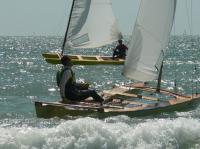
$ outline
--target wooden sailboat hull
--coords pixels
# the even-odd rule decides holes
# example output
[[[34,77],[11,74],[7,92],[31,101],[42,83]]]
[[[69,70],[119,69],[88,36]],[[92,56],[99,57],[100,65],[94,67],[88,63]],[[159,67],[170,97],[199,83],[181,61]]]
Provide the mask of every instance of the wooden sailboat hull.
[[[104,92],[105,96],[104,98],[109,98],[108,102],[102,105],[92,102],[82,102],[70,103],[66,104],[57,102],[35,102],[36,113],[38,117],[44,118],[59,117],[63,118],[67,116],[93,116],[102,118],[105,117],[119,115],[140,116],[144,116],[158,114],[164,112],[178,111],[183,110],[181,111],[187,110],[196,106],[200,101],[200,95],[194,95],[193,97],[181,95],[164,90],[161,90],[161,95],[162,93],[163,98],[159,98],[151,97],[143,95],[136,93],[126,93],[130,91],[130,90],[118,87],[111,90]],[[146,87],[136,87],[131,90],[134,91],[141,92],[154,93],[155,89],[150,88]],[[121,92],[117,91],[121,90]]]
[[[78,55],[68,55],[71,59],[74,65],[123,65],[124,63],[124,59],[116,58],[113,60],[112,57],[108,56],[94,56]],[[46,61],[51,64],[61,64],[60,58],[61,56],[57,53],[44,53],[42,54]]]
[[[154,107],[147,109],[129,111],[123,110],[125,111],[118,110],[120,111],[111,111],[109,112],[103,111],[107,109],[103,107],[101,109],[100,105],[99,108],[95,109],[91,108],[83,109],[81,107],[76,109],[72,109],[64,104],[59,104],[58,106],[57,102],[53,103],[39,102],[35,102],[35,105],[37,117],[42,118],[47,118],[58,117],[63,118],[69,116],[92,116],[102,118],[110,116],[122,115],[135,116],[133,117],[142,116],[154,115],[159,114],[164,112],[183,111],[184,111],[192,108],[196,106],[197,102],[199,102],[200,100],[200,98],[178,104],[172,105],[167,105],[163,107]]]

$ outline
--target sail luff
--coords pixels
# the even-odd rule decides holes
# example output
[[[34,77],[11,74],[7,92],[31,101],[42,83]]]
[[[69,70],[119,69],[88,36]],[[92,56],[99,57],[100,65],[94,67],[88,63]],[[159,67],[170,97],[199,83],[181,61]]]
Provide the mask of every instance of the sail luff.
[[[157,78],[157,71],[156,67],[160,68],[162,60],[160,60],[162,55],[162,50],[166,50],[165,49],[169,40],[170,33],[172,28],[174,18],[176,5],[176,0],[150,0],[152,1],[145,0],[141,0],[140,8],[138,14],[138,15],[132,35],[130,42],[129,49],[126,59],[125,65],[123,70],[123,74],[127,77],[131,79],[142,81],[147,81],[152,80]]]
[[[71,8],[68,22],[67,27],[64,38],[62,46],[61,50],[62,49],[61,55],[62,54],[63,54],[65,46],[66,40],[67,40],[67,36],[69,28],[70,23],[73,10],[74,6],[75,0],[73,0]]]

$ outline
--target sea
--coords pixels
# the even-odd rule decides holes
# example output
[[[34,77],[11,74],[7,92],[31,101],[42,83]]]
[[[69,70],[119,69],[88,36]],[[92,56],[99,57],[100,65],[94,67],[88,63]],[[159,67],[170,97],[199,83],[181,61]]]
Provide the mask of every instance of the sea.
[[[37,118],[34,105],[34,101],[59,101],[60,97],[58,88],[56,84],[56,73],[60,66],[47,63],[42,57],[42,53],[49,51],[59,51],[64,37],[50,36],[0,36],[0,149],[200,149],[200,106],[198,105],[195,109],[162,113],[156,115],[152,115],[141,117],[132,117],[125,115],[110,116],[105,118],[77,116],[79,117],[67,117],[63,119],[56,117],[49,119]],[[162,82],[162,87],[172,91],[176,90],[178,93],[189,94],[200,92],[200,36],[195,36],[179,35],[177,36],[172,36],[164,56],[164,64]],[[121,74],[123,66],[119,65],[102,65],[88,66],[74,65],[73,69],[76,75],[77,81],[82,81],[89,82],[91,87],[99,92],[110,89],[114,86],[134,82],[128,79]],[[65,53],[76,54],[99,55],[112,55],[112,50],[117,43],[100,48],[94,49],[66,49]],[[154,86],[156,85],[156,80],[149,83]],[[125,41],[126,45],[129,42],[127,37]]]

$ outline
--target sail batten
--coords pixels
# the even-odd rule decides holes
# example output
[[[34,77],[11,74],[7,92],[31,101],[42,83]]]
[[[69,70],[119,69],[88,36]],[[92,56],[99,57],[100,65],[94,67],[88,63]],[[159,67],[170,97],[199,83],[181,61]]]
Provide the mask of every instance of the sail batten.
[[[70,22],[69,25],[69,30],[67,36],[66,46],[70,47],[71,48],[94,48],[106,45],[116,41],[121,38],[121,34],[118,28],[112,9],[112,5],[111,0],[75,0]]]
[[[125,65],[123,70],[123,74],[127,77],[131,79],[142,81],[147,81],[151,80],[156,79],[158,73],[156,67],[158,61],[163,62],[159,60],[162,52],[166,47],[169,40],[170,33],[172,28],[175,12],[176,4],[176,0],[141,0],[140,8],[139,11],[134,28],[130,41],[128,53],[126,58]]]

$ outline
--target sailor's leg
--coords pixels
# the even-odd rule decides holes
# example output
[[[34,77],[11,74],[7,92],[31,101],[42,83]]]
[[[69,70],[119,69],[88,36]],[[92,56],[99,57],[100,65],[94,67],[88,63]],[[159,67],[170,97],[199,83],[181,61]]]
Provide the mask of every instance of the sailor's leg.
[[[117,54],[118,56],[118,52],[115,50],[114,49],[112,59],[114,59]]]
[[[94,100],[98,102],[103,102],[105,100],[100,96],[99,96],[95,90],[90,90],[90,93]]]
[[[83,100],[89,97],[92,97],[95,101],[99,102],[103,102],[104,101],[102,97],[98,95],[96,91],[94,90],[79,90],[77,94],[77,99],[79,100]]]

